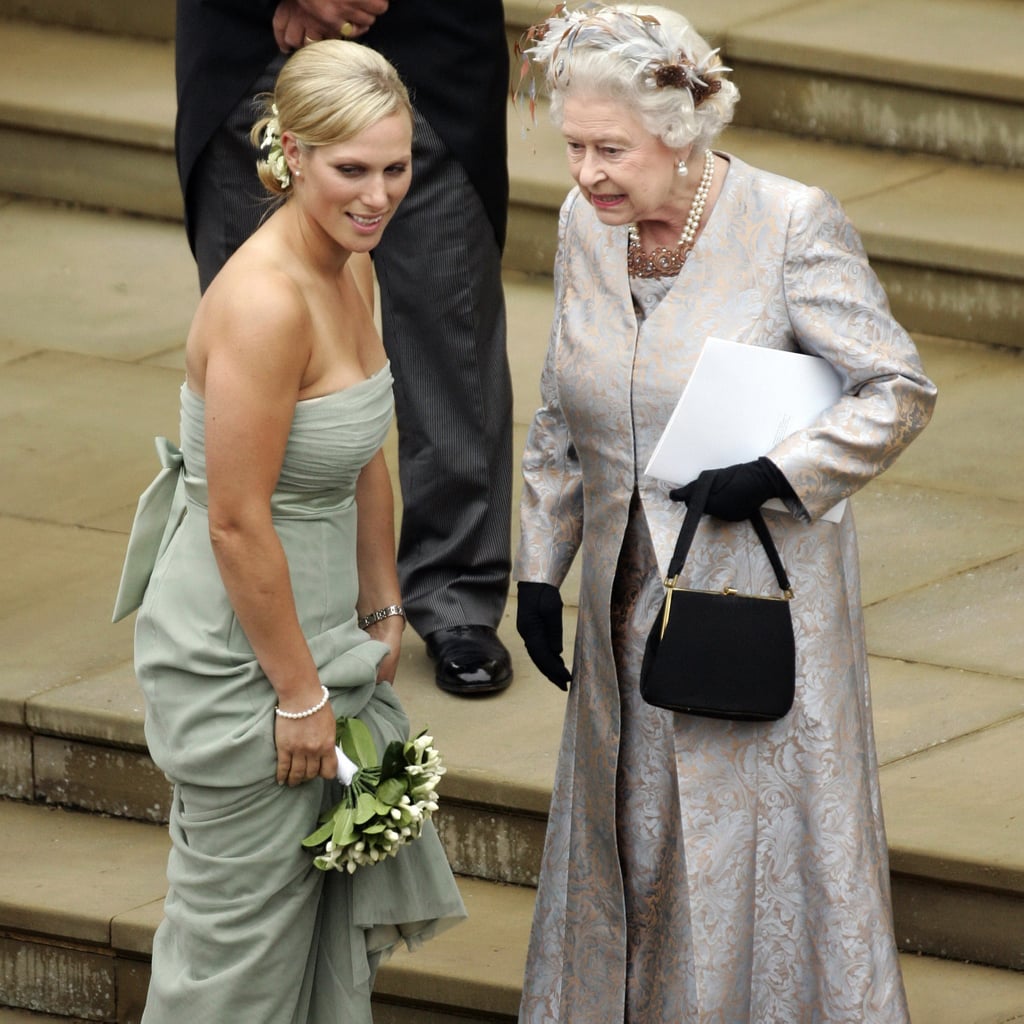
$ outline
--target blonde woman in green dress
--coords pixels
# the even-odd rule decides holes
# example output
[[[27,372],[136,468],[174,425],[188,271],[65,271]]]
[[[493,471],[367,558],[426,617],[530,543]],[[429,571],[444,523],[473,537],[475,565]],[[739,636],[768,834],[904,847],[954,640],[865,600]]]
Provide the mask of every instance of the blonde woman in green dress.
[[[401,941],[414,945],[465,914],[447,862],[432,828],[386,862],[351,873],[318,871],[300,841],[338,796],[335,717],[359,716],[378,745],[408,737],[408,722],[392,688],[404,623],[395,562],[392,491],[381,447],[393,416],[392,377],[372,316],[372,271],[368,257],[410,185],[412,120],[408,97],[394,69],[379,55],[354,43],[326,40],[303,48],[287,62],[254,132],[261,179],[279,200],[262,225],[225,265],[202,298],[186,343],[186,381],[181,388],[181,450],[159,441],[163,466],[158,541],[143,555],[141,511],[134,528],[122,587],[142,599],[136,625],[136,671],[146,699],[146,734],[152,757],[174,783],[166,917],[156,934],[145,1024],[193,1020],[309,1024],[370,1021],[370,993],[379,960]],[[134,605],[129,592],[119,603],[118,615]]]

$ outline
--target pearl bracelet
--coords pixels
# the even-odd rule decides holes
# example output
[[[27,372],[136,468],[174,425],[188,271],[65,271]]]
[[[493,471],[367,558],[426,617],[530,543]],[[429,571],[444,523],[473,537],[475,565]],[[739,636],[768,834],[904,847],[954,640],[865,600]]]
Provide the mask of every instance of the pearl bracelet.
[[[398,604],[393,604],[383,608],[379,609],[357,619],[357,623],[359,628],[364,630],[370,626],[392,616],[400,616],[404,619],[406,618],[404,608]]]
[[[330,695],[327,687],[321,684],[322,696],[319,702],[315,705],[303,711],[297,712],[288,712],[283,710],[279,707],[275,707],[275,714],[279,717],[294,720],[304,719],[315,714],[325,707],[329,699]]]

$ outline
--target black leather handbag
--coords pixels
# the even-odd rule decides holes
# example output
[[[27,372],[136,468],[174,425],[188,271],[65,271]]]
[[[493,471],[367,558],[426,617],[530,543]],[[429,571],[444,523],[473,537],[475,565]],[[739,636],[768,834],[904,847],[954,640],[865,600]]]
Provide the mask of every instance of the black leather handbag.
[[[770,560],[782,595],[778,596],[745,596],[728,587],[722,591],[694,590],[677,586],[677,580],[696,532],[714,477],[714,471],[706,471],[698,478],[668,570],[665,601],[648,638],[640,676],[641,694],[646,703],[673,711],[714,718],[770,722],[785,716],[793,704],[795,680],[795,644],[789,602],[794,594],[769,530],[759,511],[749,518]]]

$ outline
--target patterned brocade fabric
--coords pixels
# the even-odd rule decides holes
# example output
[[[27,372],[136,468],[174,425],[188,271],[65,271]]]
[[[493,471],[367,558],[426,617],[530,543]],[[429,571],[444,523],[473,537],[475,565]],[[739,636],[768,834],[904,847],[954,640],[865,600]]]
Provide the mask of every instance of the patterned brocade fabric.
[[[542,379],[543,402],[527,439],[517,578],[561,584],[577,554],[583,561],[573,675],[530,948],[520,1020],[529,1024],[667,1021],[696,1024],[906,1024],[908,1016],[892,928],[887,853],[878,784],[853,514],[834,524],[819,516],[886,469],[928,422],[936,396],[909,337],[893,318],[856,232],[833,197],[728,157],[730,168],[720,197],[679,278],[665,282],[665,295],[636,314],[626,267],[626,228],[606,228],[574,189],[562,209],[552,339]],[[643,644],[662,599],[661,580],[685,511],[643,470],[708,336],[821,356],[840,374],[844,396],[817,421],[768,452],[800,498],[790,511],[765,514],[793,584],[798,680],[794,710],[774,724],[728,723],[649,708],[637,694]],[[750,526],[704,518],[686,563],[685,585],[771,594],[775,577]]]

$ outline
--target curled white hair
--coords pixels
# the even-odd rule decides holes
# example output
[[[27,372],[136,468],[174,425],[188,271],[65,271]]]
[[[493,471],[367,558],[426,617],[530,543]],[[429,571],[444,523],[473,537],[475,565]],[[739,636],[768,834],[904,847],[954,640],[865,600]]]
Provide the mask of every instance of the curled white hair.
[[[551,101],[551,117],[560,127],[565,96],[573,93],[602,95],[623,103],[636,114],[645,128],[671,148],[682,148],[692,144],[697,151],[707,149],[730,121],[739,95],[736,86],[723,75],[730,70],[722,64],[718,54],[681,14],[660,7],[634,4],[610,5],[588,2],[572,10],[560,6],[546,21],[527,31],[522,52],[542,73]]]

